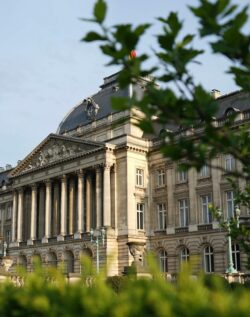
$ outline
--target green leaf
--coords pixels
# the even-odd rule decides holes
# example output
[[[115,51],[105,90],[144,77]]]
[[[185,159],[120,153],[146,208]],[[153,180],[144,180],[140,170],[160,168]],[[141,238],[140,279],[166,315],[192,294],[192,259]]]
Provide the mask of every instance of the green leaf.
[[[97,22],[101,24],[104,20],[106,15],[107,10],[107,6],[105,1],[103,0],[98,0],[95,5],[94,7],[94,11],[93,13],[95,17]]]
[[[80,40],[83,41],[88,42],[97,41],[105,41],[106,39],[106,37],[104,37],[96,32],[92,31],[88,33],[87,33],[85,37]]]

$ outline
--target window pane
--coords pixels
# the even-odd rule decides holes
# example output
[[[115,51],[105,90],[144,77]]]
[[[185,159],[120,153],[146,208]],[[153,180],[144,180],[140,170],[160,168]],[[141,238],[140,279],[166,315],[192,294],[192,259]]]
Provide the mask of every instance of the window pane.
[[[180,227],[184,227],[188,226],[188,208],[187,201],[186,199],[183,199],[179,200],[179,213],[180,223]]]
[[[240,253],[240,249],[238,244],[232,244],[232,255],[234,268],[238,271],[242,270],[241,269]]]
[[[180,258],[181,262],[187,262],[189,259],[189,250],[187,248],[183,248],[180,253]]]
[[[214,272],[214,261],[213,248],[210,246],[209,246],[204,249],[204,268],[205,272]]]
[[[159,253],[159,267],[161,272],[167,272],[168,270],[167,252],[165,250],[161,250]]]
[[[211,204],[211,196],[210,194],[208,195],[201,196],[202,211],[203,223],[211,223],[212,221],[212,215],[209,209],[209,205]]]
[[[157,204],[158,221],[158,229],[161,230],[166,229],[166,207],[165,203],[160,203],[162,204]]]
[[[157,171],[157,186],[164,186],[165,184],[165,170],[163,169],[161,169]]]
[[[200,177],[206,177],[210,176],[210,169],[208,165],[206,164],[201,168],[200,173]]]
[[[231,218],[232,217],[234,216],[234,192],[232,191],[227,191],[226,194],[226,198],[227,212],[227,216]]]
[[[141,169],[136,169],[136,185],[139,186],[143,186],[144,178],[144,171]]]
[[[144,204],[140,203],[137,203],[137,229],[141,230],[144,229]]]

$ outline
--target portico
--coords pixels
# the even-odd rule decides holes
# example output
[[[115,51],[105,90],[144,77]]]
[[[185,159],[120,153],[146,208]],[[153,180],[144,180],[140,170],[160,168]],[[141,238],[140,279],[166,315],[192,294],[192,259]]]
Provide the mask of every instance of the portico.
[[[14,187],[13,196],[12,234],[10,247],[10,251],[20,247],[27,248],[40,246],[49,247],[51,244],[82,240],[92,229],[98,229],[102,227],[111,228],[111,175],[115,161],[112,156],[112,145],[110,148],[103,144],[93,142],[79,141],[76,146],[74,138],[51,135],[30,154],[12,174]],[[41,153],[45,152],[49,153],[51,146],[55,148],[55,144],[64,149],[73,147],[78,149],[77,153],[68,151],[68,155],[63,157],[58,154],[58,159],[54,160],[52,154],[46,162],[40,161]]]

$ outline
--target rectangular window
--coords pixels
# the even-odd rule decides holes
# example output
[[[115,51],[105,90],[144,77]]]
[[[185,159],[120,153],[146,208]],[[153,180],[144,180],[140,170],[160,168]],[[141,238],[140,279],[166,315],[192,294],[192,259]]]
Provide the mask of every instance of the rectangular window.
[[[161,169],[157,170],[157,186],[160,187],[164,186],[165,184],[165,171],[164,169]]]
[[[202,215],[202,221],[207,224],[212,222],[212,215],[210,211],[209,210],[209,206],[211,203],[211,196],[210,194],[208,195],[201,196]]]
[[[164,203],[159,203],[161,204],[157,204],[158,223],[158,228],[159,230],[163,230],[166,229],[166,204]]]
[[[137,203],[137,229],[139,230],[143,230],[144,228],[144,204],[142,203]]]
[[[225,170],[229,172],[232,171],[234,171],[236,166],[235,158],[231,155],[226,155],[225,158]]]
[[[227,213],[227,217],[231,218],[234,217],[234,192],[232,191],[227,191],[226,194],[226,203]]]
[[[188,203],[187,199],[183,199],[179,200],[179,215],[180,227],[187,227],[188,225]]]
[[[199,177],[200,176],[201,178],[205,177],[209,177],[210,175],[210,167],[206,164],[204,165],[203,165],[200,171]]]
[[[10,230],[6,230],[5,235],[5,241],[7,242],[8,246],[11,240],[11,231]]]
[[[182,183],[187,182],[188,176],[187,171],[181,170],[180,170],[178,172],[178,182]]]
[[[141,186],[141,188],[144,184],[144,173],[143,169],[141,169],[137,168],[136,171],[136,186]]]
[[[12,204],[8,204],[7,207],[6,219],[11,219],[12,213]]]

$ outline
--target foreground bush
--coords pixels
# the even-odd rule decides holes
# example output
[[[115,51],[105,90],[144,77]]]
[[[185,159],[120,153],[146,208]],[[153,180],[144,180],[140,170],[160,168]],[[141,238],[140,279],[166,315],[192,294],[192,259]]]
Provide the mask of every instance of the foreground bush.
[[[56,271],[46,272],[39,267],[35,272],[24,276],[24,287],[17,287],[10,283],[0,284],[0,316],[26,316],[62,317],[79,316],[106,316],[126,317],[141,316],[145,317],[160,316],[226,316],[249,316],[250,310],[250,290],[243,287],[230,288],[222,279],[214,277],[206,278],[201,277],[196,280],[192,279],[187,272],[181,273],[175,286],[166,282],[156,272],[152,272],[152,280],[141,279],[137,280],[133,278],[125,280],[118,278],[113,278],[107,283],[102,275],[92,277],[92,286],[86,286],[86,282],[89,272],[82,276],[82,280],[74,284],[68,284],[63,275]]]

